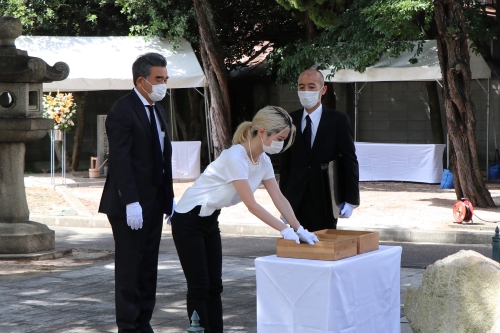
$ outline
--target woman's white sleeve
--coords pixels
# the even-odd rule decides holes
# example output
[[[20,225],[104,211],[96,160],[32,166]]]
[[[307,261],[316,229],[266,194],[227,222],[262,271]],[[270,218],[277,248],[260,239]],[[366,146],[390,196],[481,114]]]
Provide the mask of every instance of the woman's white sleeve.
[[[224,159],[225,173],[224,178],[227,183],[237,180],[248,179],[248,163],[242,157],[246,158],[246,156],[239,154],[227,154]]]
[[[275,175],[273,167],[270,159],[268,158],[267,160],[266,158],[265,169],[266,167],[265,172],[263,179],[263,180],[267,180],[273,178],[275,178]]]

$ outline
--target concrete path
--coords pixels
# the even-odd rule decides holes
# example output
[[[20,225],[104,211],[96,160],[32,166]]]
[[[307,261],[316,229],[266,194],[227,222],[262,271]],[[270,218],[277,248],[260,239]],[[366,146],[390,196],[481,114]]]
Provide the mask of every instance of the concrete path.
[[[116,332],[114,320],[114,267],[112,258],[114,245],[109,224],[105,216],[96,212],[105,178],[91,179],[86,177],[86,173],[69,174],[64,187],[59,174],[55,180],[58,185],[52,186],[49,175],[25,175],[25,187],[40,187],[51,188],[65,199],[67,207],[49,210],[51,214],[31,214],[30,220],[44,223],[56,231],[56,248],[73,248],[72,257],[43,261],[0,261],[0,332],[13,333],[36,332]],[[465,244],[490,244],[496,224],[478,223],[467,225],[454,225],[451,212],[455,194],[448,190],[439,190],[439,186],[429,187],[428,193],[415,194],[410,183],[396,192],[374,190],[362,182],[362,204],[350,219],[339,220],[339,229],[379,231],[381,241]],[[255,218],[241,204],[224,210],[220,218],[224,253],[223,268],[224,290],[223,296],[225,332],[256,332],[255,285],[254,259],[260,256],[276,254],[272,243],[279,234]],[[185,332],[189,325],[185,311],[186,285],[171,238],[169,226],[165,225],[160,254],[157,304],[152,323],[156,332]],[[411,284],[420,284],[424,269],[401,268],[401,306],[403,302],[405,289]],[[278,214],[264,189],[257,189],[256,200],[277,217]],[[479,215],[484,219],[500,220],[498,211],[486,210]],[[180,197],[191,182],[174,183],[176,196]],[[401,333],[412,332],[401,311]],[[491,192],[496,203],[500,205],[500,190],[495,190]],[[386,204],[382,208],[379,203],[380,199]],[[235,235],[255,236],[251,237],[239,237]]]
[[[25,262],[0,261],[0,332],[11,333],[45,332],[50,333],[74,333],[117,332],[114,314],[114,264],[109,254],[113,248],[113,239],[109,229],[99,228],[72,228],[52,227],[56,232],[56,247],[71,246],[76,249],[73,257],[54,260]],[[223,236],[223,272],[224,288],[223,297],[225,332],[256,333],[256,294],[254,260],[256,257],[274,254],[274,238]],[[186,284],[169,231],[163,233],[159,263],[157,303],[152,322],[155,332],[185,332],[189,325],[185,308]],[[421,279],[424,269],[401,268],[401,304],[403,304],[404,291],[411,284],[419,284]],[[411,332],[402,312],[402,333]]]

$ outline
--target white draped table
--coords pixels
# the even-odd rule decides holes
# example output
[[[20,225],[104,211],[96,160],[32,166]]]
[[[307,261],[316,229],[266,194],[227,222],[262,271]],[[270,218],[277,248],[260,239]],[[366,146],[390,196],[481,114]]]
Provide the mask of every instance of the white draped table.
[[[336,261],[328,261],[282,258],[275,256],[260,257],[255,260],[257,289],[257,333],[400,333],[400,268],[402,248],[398,246],[380,246],[379,250]]]
[[[359,165],[359,181],[404,181],[428,183],[440,183],[443,171],[443,153],[446,145],[442,144],[395,144],[355,142],[356,152]]]
[[[172,179],[197,179],[200,175],[200,161],[201,141],[171,141],[172,147]]]

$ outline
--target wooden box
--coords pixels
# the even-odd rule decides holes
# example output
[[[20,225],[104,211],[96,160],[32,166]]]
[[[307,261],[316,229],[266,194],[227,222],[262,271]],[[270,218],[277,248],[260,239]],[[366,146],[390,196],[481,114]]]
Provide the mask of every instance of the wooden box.
[[[339,236],[335,238],[333,236],[326,240],[321,240],[313,245],[302,243],[297,245],[295,241],[291,240],[277,239],[277,256],[281,257],[305,259],[328,260],[333,261],[357,255],[357,242],[355,237],[349,236]]]
[[[379,236],[378,232],[363,231],[343,230],[329,229],[325,229],[314,232],[320,240],[320,241],[324,241],[330,239],[336,239],[340,236],[351,237],[355,237],[357,240],[357,254],[361,254],[380,249],[379,248]]]

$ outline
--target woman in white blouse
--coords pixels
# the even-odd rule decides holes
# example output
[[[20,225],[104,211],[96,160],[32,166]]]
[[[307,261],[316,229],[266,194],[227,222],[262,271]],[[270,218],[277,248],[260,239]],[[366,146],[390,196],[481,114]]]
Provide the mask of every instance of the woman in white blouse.
[[[173,238],[188,285],[187,300],[188,318],[196,310],[200,318],[200,326],[204,327],[206,333],[223,333],[223,328],[221,294],[223,289],[222,282],[222,254],[220,232],[217,219],[221,208],[234,205],[242,201],[251,213],[273,228],[281,232],[282,236],[286,239],[313,244],[318,241],[317,237],[300,226],[288,201],[282,194],[275,179],[274,172],[270,159],[265,153],[276,154],[288,149],[295,139],[295,127],[292,123],[292,119],[286,111],[279,107],[267,106],[257,112],[252,121],[240,124],[233,137],[233,146],[223,151],[219,157],[209,165],[203,173],[185,193],[177,204],[171,221]],[[291,228],[272,215],[254,200],[254,192],[261,183],[264,185],[277,209],[290,224]],[[290,136],[288,143],[283,149],[285,140]]]

